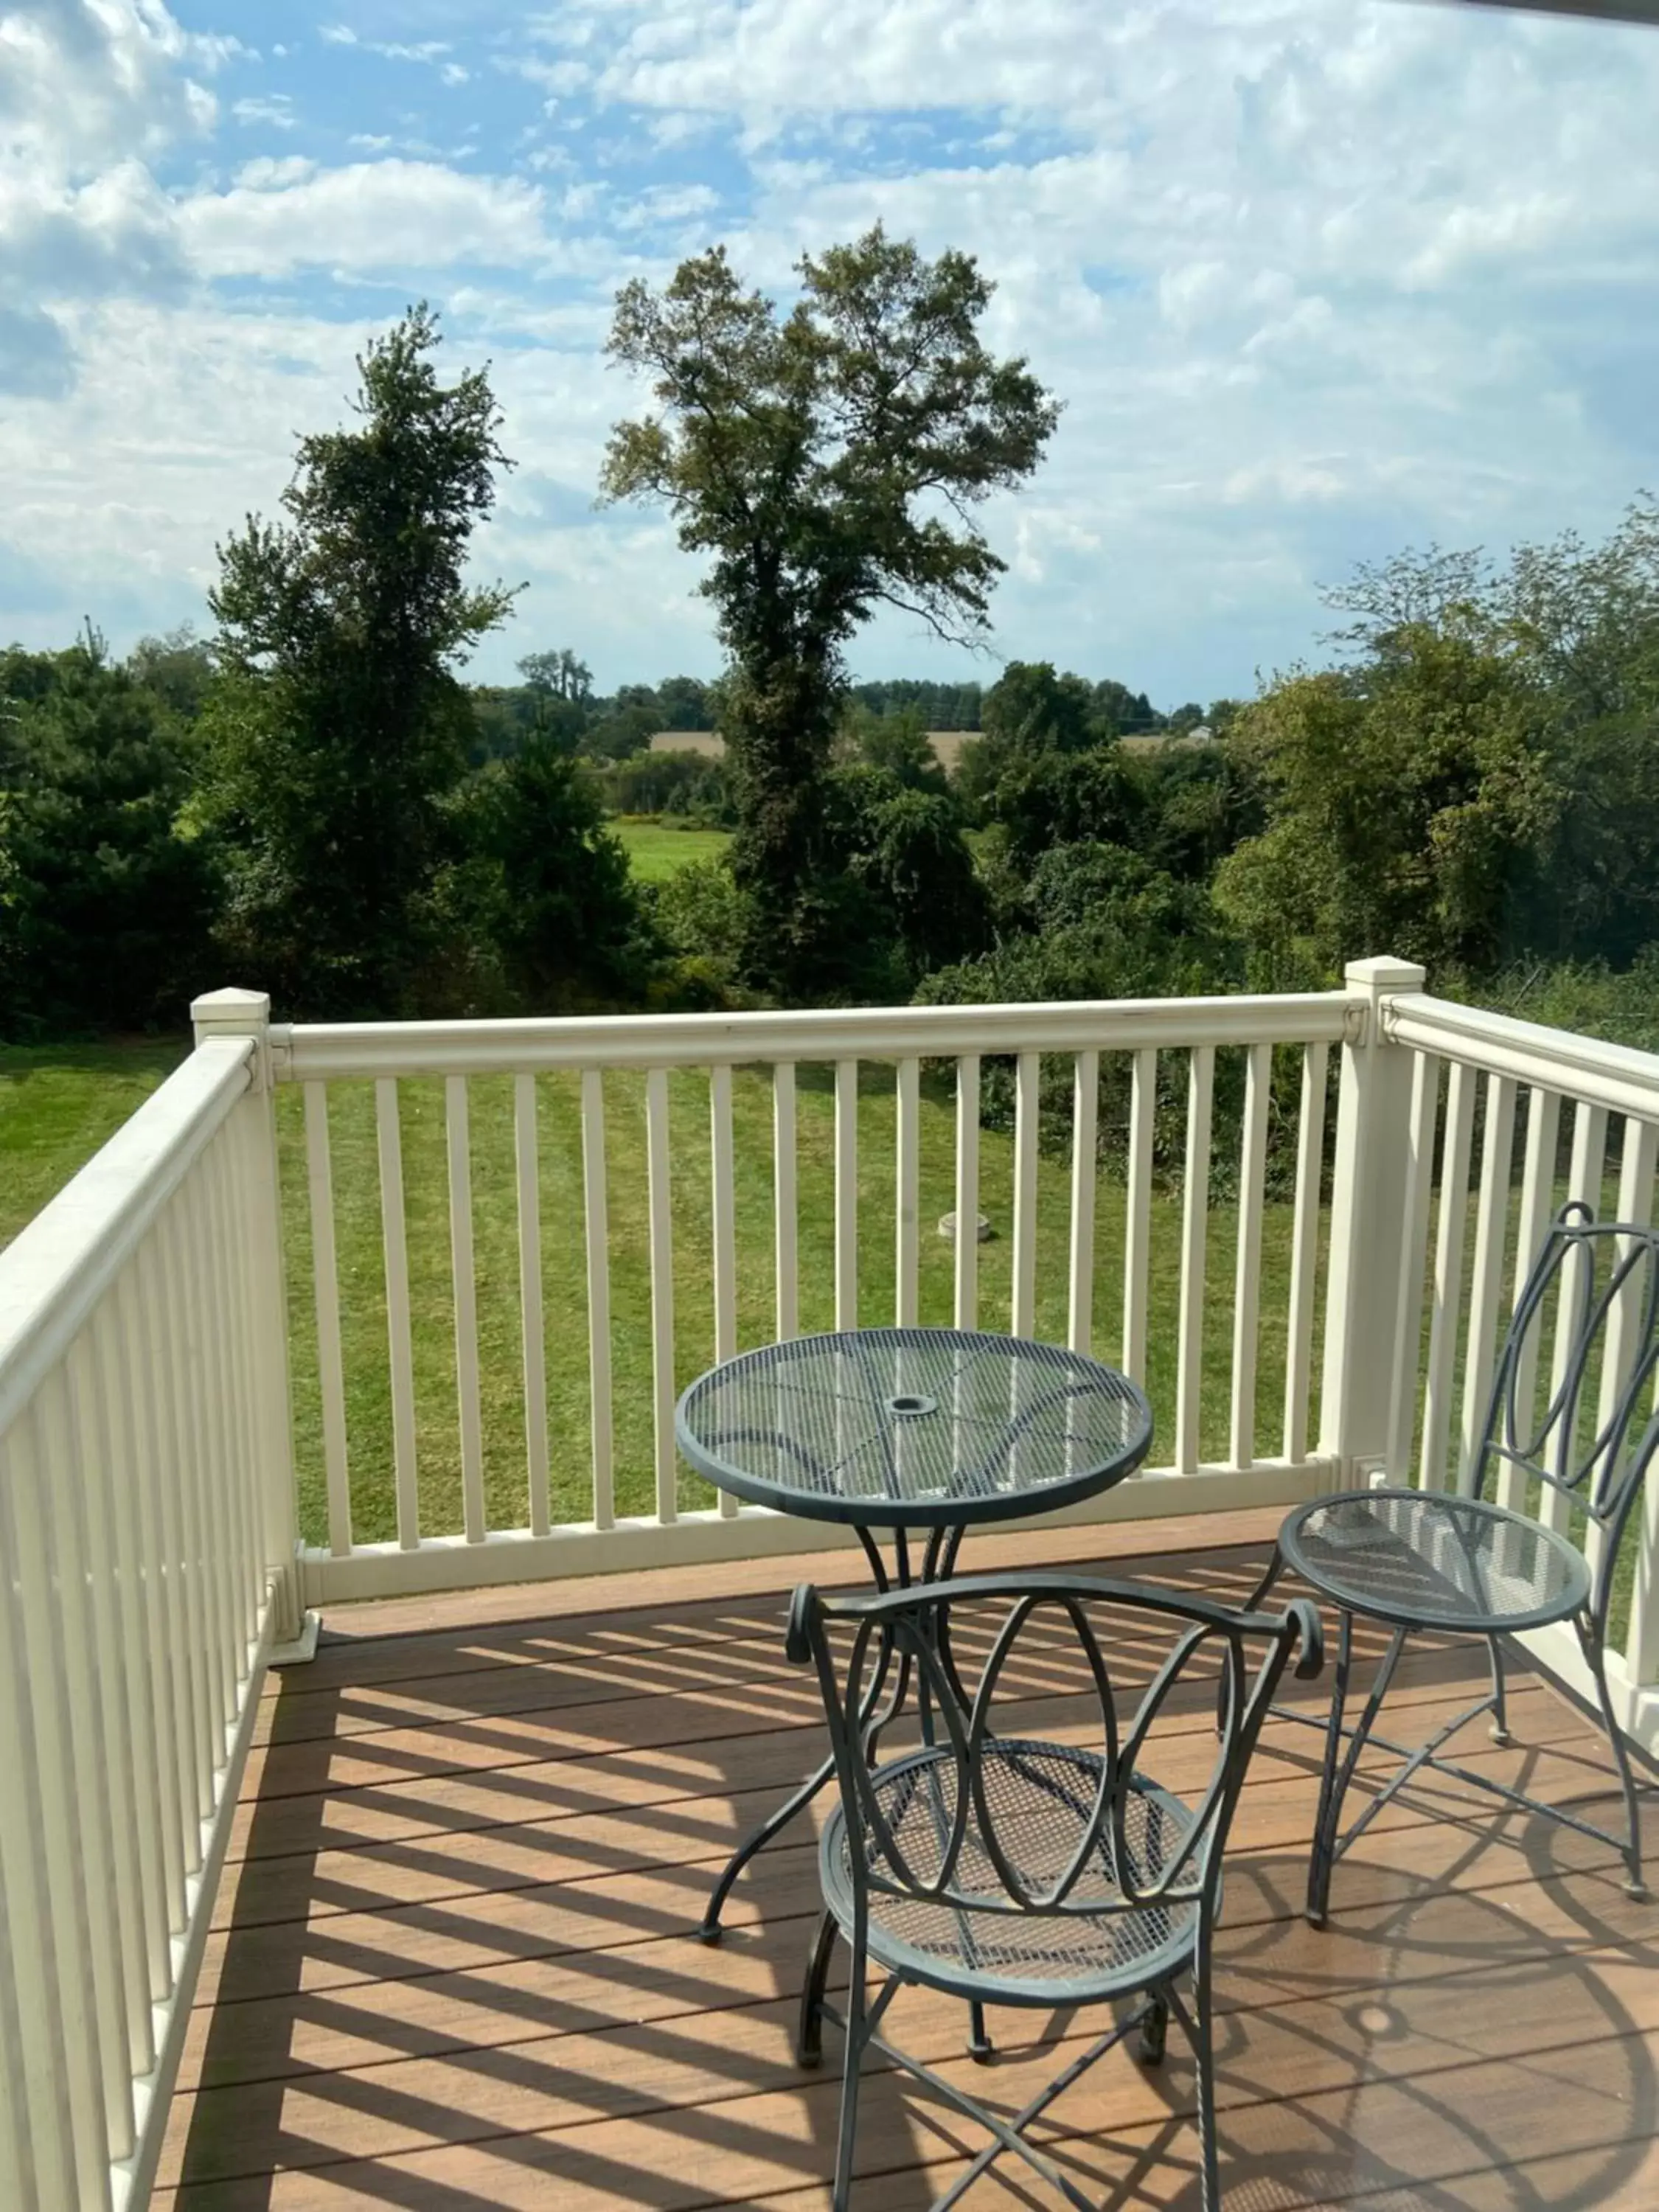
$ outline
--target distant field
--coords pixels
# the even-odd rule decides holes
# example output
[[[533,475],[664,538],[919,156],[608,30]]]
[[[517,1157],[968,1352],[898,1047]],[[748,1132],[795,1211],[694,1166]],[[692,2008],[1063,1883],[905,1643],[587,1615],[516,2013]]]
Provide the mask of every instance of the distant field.
[[[657,753],[692,750],[716,759],[724,754],[724,740],[715,732],[670,731],[659,733],[650,739],[650,750]],[[977,737],[977,732],[929,732],[928,738],[937,760],[948,773],[955,770],[963,747]]]
[[[609,824],[628,851],[633,872],[644,882],[665,881],[691,861],[717,859],[729,841],[725,831],[668,827],[653,817],[617,818]]]

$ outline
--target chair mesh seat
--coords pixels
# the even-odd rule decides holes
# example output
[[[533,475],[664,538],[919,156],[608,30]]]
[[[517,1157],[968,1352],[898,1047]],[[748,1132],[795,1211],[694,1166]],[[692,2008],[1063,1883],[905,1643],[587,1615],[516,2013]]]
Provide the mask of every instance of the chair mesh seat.
[[[886,1893],[878,1885],[900,1877],[870,1837],[870,1946],[872,1957],[947,1983],[958,1972],[981,1984],[990,1978],[1058,1998],[1071,1985],[1096,1989],[1176,1970],[1196,1939],[1196,1903],[1126,1905],[1113,1856],[1109,1818],[1068,1896],[1069,1911],[978,1910]],[[1093,1813],[1104,1762],[1099,1754],[1029,1738],[988,1739],[980,1768],[994,1834],[1028,1893],[1046,1893],[1066,1873]],[[876,1800],[913,1875],[926,1881],[936,1877],[955,1818],[958,1769],[950,1750],[942,1749],[898,1759],[874,1771]],[[1191,1810],[1145,1777],[1134,1777],[1124,1815],[1132,1887],[1150,1887],[1192,1826]],[[957,1894],[1000,1899],[1009,1894],[985,1844],[975,1813],[971,1814],[950,1886]],[[851,1912],[851,1839],[839,1809],[826,1832],[823,1863],[827,1899],[840,1918]],[[1202,1869],[1183,1867],[1178,1886],[1190,1888]]]
[[[1589,1581],[1583,1556],[1565,1537],[1536,1522],[1477,1499],[1433,1492],[1382,1490],[1343,1493],[1292,1512],[1280,1537],[1285,1559],[1310,1584],[1346,1607],[1425,1626],[1503,1629],[1563,1619],[1583,1604]]]

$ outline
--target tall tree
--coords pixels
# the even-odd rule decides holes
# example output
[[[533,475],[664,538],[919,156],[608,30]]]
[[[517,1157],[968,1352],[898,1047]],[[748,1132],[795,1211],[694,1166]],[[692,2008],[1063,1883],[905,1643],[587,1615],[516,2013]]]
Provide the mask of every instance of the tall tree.
[[[978,335],[993,289],[969,256],[947,251],[933,262],[880,229],[799,264],[799,300],[787,313],[741,283],[722,248],[683,264],[660,294],[635,279],[618,295],[609,350],[613,360],[650,376],[659,411],[613,430],[601,479],[606,497],[665,501],[686,549],[711,557],[705,584],[732,665],[721,708],[739,817],[731,863],[749,915],[744,963],[752,981],[784,994],[813,996],[844,986],[844,889],[824,821],[823,783],[847,681],[844,647],[879,605],[901,607],[947,639],[971,641],[988,628],[990,594],[1003,566],[975,521],[975,509],[992,491],[1018,486],[1034,472],[1057,418],[1057,406],[1022,360],[996,360]]]
[[[434,883],[453,852],[453,796],[467,767],[473,715],[454,671],[479,639],[504,620],[514,593],[500,584],[476,588],[465,577],[471,536],[494,505],[500,416],[485,370],[441,383],[433,356],[440,342],[436,317],[422,304],[360,356],[359,426],[302,439],[278,523],[253,518],[220,549],[221,578],[210,596],[222,674],[203,712],[207,751],[201,811],[221,832],[229,876],[228,949],[291,1003],[321,1012],[395,1012],[410,1004],[434,936]]]

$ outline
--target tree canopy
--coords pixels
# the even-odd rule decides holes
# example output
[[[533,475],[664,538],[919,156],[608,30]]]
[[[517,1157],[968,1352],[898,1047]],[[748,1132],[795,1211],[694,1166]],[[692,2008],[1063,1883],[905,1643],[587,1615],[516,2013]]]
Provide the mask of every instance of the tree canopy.
[[[485,370],[441,382],[434,357],[440,341],[436,319],[422,305],[360,356],[359,426],[302,438],[280,522],[252,517],[219,549],[221,575],[210,594],[220,675],[203,713],[207,764],[198,811],[222,841],[228,884],[222,933],[232,957],[258,957],[265,979],[293,1006],[335,1012],[401,1011],[433,946],[436,878],[454,852],[449,800],[469,764],[472,715],[454,672],[477,642],[506,617],[514,595],[506,586],[472,586],[465,573],[472,534],[495,503],[500,415]]]
[[[931,262],[878,227],[860,240],[799,263],[799,299],[787,313],[742,283],[722,247],[684,263],[660,292],[637,278],[618,294],[609,348],[612,360],[649,378],[657,412],[617,425],[601,476],[605,497],[662,501],[676,519],[681,545],[710,561],[703,585],[732,664],[722,709],[739,820],[731,866],[750,906],[745,962],[755,980],[795,993],[822,989],[836,973],[844,902],[836,885],[822,793],[846,680],[845,646],[880,605],[902,608],[942,636],[971,641],[988,626],[990,593],[1005,565],[978,526],[975,510],[992,492],[1019,485],[1036,469],[1058,410],[1023,360],[997,361],[978,335],[993,288],[970,257],[950,251]]]

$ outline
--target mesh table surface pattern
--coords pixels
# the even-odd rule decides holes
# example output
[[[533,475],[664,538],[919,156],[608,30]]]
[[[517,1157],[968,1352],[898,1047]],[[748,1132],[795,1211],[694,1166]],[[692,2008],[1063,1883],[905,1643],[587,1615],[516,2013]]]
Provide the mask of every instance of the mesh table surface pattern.
[[[1381,1491],[1336,1496],[1291,1516],[1284,1537],[1286,1556],[1314,1586],[1350,1607],[1454,1626],[1564,1616],[1584,1600],[1589,1577],[1582,1557],[1563,1536],[1480,1501],[1436,1492]]]
[[[801,1339],[739,1355],[692,1383],[679,1404],[678,1438],[690,1462],[719,1485],[787,1510],[836,1518],[975,1520],[1057,1492],[1087,1495],[1133,1468],[1150,1443],[1151,1417],[1143,1395],[1128,1379],[1082,1355],[1036,1341],[941,1329],[890,1328]]]
[[[1115,1980],[1158,1961],[1163,1969],[1195,1936],[1197,1907],[1193,1902],[1124,1906],[1108,1822],[1070,1897],[1074,1907],[1100,1904],[1100,1911],[976,1911],[872,1887],[869,1898],[872,1952],[882,1956],[884,1937],[939,1966],[1004,1979],[1056,1984]],[[1066,1871],[1094,1808],[1103,1765],[1100,1755],[1038,1740],[988,1739],[981,1771],[993,1829],[1000,1847],[1030,1893],[1048,1889]],[[957,1767],[950,1752],[929,1759],[896,1762],[872,1777],[878,1803],[911,1873],[925,1881],[936,1876],[955,1814]],[[1125,1825],[1133,1887],[1150,1885],[1191,1828],[1192,1814],[1177,1801],[1138,1776],[1127,1802]],[[1007,1895],[974,1814],[970,1819],[951,1886],[959,1893],[997,1898]],[[851,1895],[850,1837],[837,1815],[830,1852],[844,1899]],[[872,1844],[871,1873],[881,1881],[902,1878]],[[1182,1887],[1196,1880],[1199,1867],[1182,1869]]]

